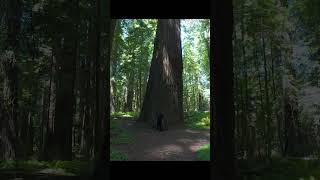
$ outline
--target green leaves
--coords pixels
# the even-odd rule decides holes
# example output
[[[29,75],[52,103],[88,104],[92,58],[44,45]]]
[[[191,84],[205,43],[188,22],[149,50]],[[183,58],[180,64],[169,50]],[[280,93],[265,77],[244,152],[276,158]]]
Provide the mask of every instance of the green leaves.
[[[116,80],[116,85],[115,94],[121,94],[125,91],[124,86],[129,80],[129,76],[131,73],[136,74],[142,74],[142,76],[148,73],[152,54],[154,38],[155,36],[156,20],[146,19],[125,19],[119,20],[118,27],[117,25],[114,40],[114,44],[112,52],[111,62],[111,77],[114,77]],[[142,80],[142,85],[146,84],[146,80]]]
[[[209,112],[193,111],[189,112],[186,112],[184,115],[186,126],[193,129],[209,129],[210,127],[210,116]]]
[[[194,19],[190,20],[182,20],[181,24],[182,28],[181,34],[182,38],[183,57],[183,72],[184,94],[184,103],[185,109],[190,110],[188,109],[194,110],[198,108],[198,104],[200,103],[198,99],[198,93],[202,94],[201,89],[205,89],[205,88],[209,83],[209,66],[210,36],[210,21],[207,19]]]

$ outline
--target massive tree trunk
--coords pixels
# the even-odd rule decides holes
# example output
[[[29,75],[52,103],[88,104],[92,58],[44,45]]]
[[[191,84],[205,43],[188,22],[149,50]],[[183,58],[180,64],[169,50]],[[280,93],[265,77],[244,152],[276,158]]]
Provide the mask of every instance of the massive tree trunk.
[[[297,148],[297,144],[302,144],[303,142],[298,143],[300,142],[297,141],[299,136],[298,132],[298,122],[297,118],[299,114],[298,104],[298,100],[296,92],[294,88],[295,81],[296,77],[296,74],[294,70],[293,65],[287,62],[286,67],[284,67],[288,69],[288,74],[284,74],[283,77],[283,86],[282,84],[283,90],[283,116],[284,114],[283,123],[283,140],[282,138],[283,144],[283,155],[286,156],[294,156],[299,154],[300,153]]]
[[[42,110],[41,131],[42,142],[41,143],[41,152],[40,159],[45,160],[50,159],[50,150],[52,149],[53,141],[54,125],[53,127],[55,108],[54,110],[55,98],[55,83],[54,79],[55,75],[55,69],[54,67],[56,63],[54,58],[55,56],[55,48],[52,47],[52,52],[51,56],[49,80],[48,85],[46,85],[46,81],[43,86],[44,86]]]
[[[81,131],[80,150],[82,158],[86,160],[90,158],[90,148],[92,145],[92,139],[93,119],[92,114],[93,108],[92,101],[90,97],[91,90],[90,79],[91,75],[90,74],[90,62],[85,62],[87,63],[83,63],[82,72],[82,80],[80,91],[80,99],[81,97],[80,104],[80,117],[79,117],[81,121]],[[90,59],[89,56],[88,59]]]
[[[168,126],[173,125],[178,125],[183,123],[183,117],[182,94],[183,87],[182,76],[182,54],[180,34],[180,20],[169,19],[169,20],[160,19],[158,20],[156,36],[154,44],[154,50],[150,70],[146,93],[140,115],[139,121],[147,122],[156,127],[156,120],[159,114],[162,113],[165,120],[164,125],[164,129],[168,129]]]
[[[11,1],[6,1],[7,9],[6,13],[7,17],[7,41],[5,46],[6,50],[4,54],[1,54],[0,65],[4,75],[3,80],[3,92],[2,97],[0,101],[1,105],[0,113],[3,113],[1,120],[0,129],[0,159],[14,159],[21,156],[19,152],[21,144],[17,134],[18,128],[18,121],[17,117],[18,113],[18,92],[17,88],[18,80],[18,68],[16,63],[18,56],[19,47],[19,43],[18,34],[20,33],[22,10],[22,0],[9,0]]]
[[[105,63],[102,59],[101,54],[101,50],[100,46],[101,42],[101,22],[102,24],[101,17],[101,0],[96,0],[95,8],[96,8],[95,20],[94,33],[92,34],[94,37],[94,46],[92,47],[94,51],[93,58],[96,62],[95,66],[96,80],[96,95],[95,104],[96,106],[94,130],[94,156],[95,158],[99,157],[102,143],[103,124],[105,116],[105,97],[106,99],[105,92],[105,71]]]
[[[94,79],[95,75],[94,70],[94,65],[95,63],[93,58],[95,51],[92,47],[94,46],[94,21],[93,23],[94,18],[91,18],[87,24],[87,31],[86,38],[88,42],[86,48],[88,48],[89,52],[85,60],[82,60],[80,78],[82,79],[80,87],[80,117],[81,124],[80,143],[80,147],[81,159],[87,160],[91,158],[92,153],[93,141],[93,135],[94,112],[94,93],[95,95]]]
[[[241,29],[242,55],[244,70],[244,91],[243,106],[243,110],[242,135],[243,141],[242,139],[243,150],[245,151],[245,155],[248,156],[248,146],[249,148],[248,129],[249,119],[248,114],[249,110],[248,109],[249,104],[248,95],[248,67],[247,63],[248,59],[246,59],[246,55],[245,38],[245,34],[244,17],[242,17],[241,24]]]
[[[233,21],[233,16],[232,1],[228,0],[218,4],[213,4],[215,19],[213,26],[213,36],[215,37],[212,61],[212,67],[210,71],[213,75],[211,78],[210,88],[213,88],[213,93],[214,102],[211,101],[211,110],[214,114],[213,125],[213,146],[211,151],[213,163],[213,174],[212,179],[216,180],[225,179],[232,180],[236,179],[234,149],[234,108],[233,85],[233,62],[232,43]]]
[[[295,100],[295,98],[289,95],[286,91],[290,91],[287,89],[285,89],[283,100],[284,100],[284,137],[283,142],[284,150],[283,154],[284,156],[291,155],[291,156],[296,155],[296,146],[297,142],[296,141],[297,137],[296,128],[296,118],[298,114],[297,106]]]
[[[57,18],[55,23],[61,27],[57,32],[59,36],[54,35],[54,44],[57,46],[56,49],[56,99],[55,108],[54,129],[53,148],[51,149],[50,158],[57,160],[72,160],[72,129],[74,110],[74,98],[75,66],[77,58],[77,33],[78,29],[77,24],[78,0],[72,0],[74,1],[62,2],[57,5],[55,3],[55,9],[54,14],[56,12],[58,17],[62,15],[58,13],[65,13],[66,19],[62,20]],[[61,12],[60,8],[64,10],[69,9],[65,12]]]
[[[107,166],[107,162],[109,153],[108,146],[108,135],[110,116],[106,113],[110,111],[109,100],[110,102],[110,95],[106,89],[110,89],[110,83],[106,83],[106,79],[110,78],[110,58],[112,42],[116,21],[111,19],[109,15],[110,1],[106,1],[96,0],[96,7],[97,11],[96,18],[97,16],[96,27],[96,57],[97,62],[96,66],[100,68],[97,74],[97,88],[96,103],[97,109],[96,116],[95,131],[97,131],[97,134],[95,134],[95,160],[94,175],[94,179],[106,179],[109,174],[109,167]],[[98,58],[101,57],[100,45],[101,41],[103,42],[105,51],[101,54],[104,54],[103,58]],[[108,11],[101,11],[100,7],[104,7],[102,9]],[[104,21],[101,21],[102,17],[105,17]],[[106,35],[101,37],[102,34]]]

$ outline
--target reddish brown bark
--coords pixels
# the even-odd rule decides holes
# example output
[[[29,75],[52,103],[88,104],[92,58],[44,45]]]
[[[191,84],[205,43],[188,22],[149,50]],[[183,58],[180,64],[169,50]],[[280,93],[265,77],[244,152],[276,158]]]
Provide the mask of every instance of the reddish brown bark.
[[[156,36],[154,44],[154,49],[147,86],[147,89],[142,108],[139,120],[150,124],[155,127],[158,115],[162,113],[164,116],[164,129],[168,129],[168,126],[183,124],[182,90],[183,86],[182,81],[182,54],[180,32],[180,20],[170,19],[164,20],[160,19],[158,22]]]

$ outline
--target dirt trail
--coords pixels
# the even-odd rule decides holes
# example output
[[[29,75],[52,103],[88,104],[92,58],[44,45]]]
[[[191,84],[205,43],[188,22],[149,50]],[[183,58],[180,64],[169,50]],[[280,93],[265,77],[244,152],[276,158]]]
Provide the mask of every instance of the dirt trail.
[[[128,160],[131,161],[192,161],[196,160],[196,152],[202,145],[210,143],[210,134],[209,130],[194,130],[183,128],[179,128],[169,129],[168,131],[160,132],[153,129],[142,123],[135,123],[137,121],[121,119],[121,126],[125,129],[134,134],[135,138],[135,142],[133,144],[121,145],[116,146],[116,148],[128,154]]]

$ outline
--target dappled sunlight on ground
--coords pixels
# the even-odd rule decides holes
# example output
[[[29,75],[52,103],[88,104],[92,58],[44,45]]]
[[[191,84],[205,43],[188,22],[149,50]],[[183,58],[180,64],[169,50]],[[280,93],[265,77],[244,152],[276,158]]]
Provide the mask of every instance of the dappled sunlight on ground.
[[[210,144],[210,134],[209,130],[194,130],[181,128],[175,129],[170,129],[167,131],[160,132],[152,128],[145,124],[141,124],[128,120],[122,120],[122,127],[135,134],[135,142],[131,144],[123,145],[119,146],[123,152],[128,153],[128,160],[137,161],[179,161],[195,161],[197,156],[197,151],[205,144]]]

